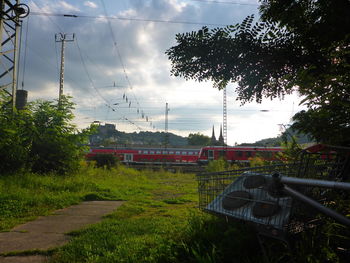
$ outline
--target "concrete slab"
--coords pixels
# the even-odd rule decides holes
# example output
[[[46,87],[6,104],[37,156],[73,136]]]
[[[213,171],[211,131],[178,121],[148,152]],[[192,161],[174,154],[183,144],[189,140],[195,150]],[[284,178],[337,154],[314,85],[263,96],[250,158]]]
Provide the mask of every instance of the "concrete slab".
[[[32,256],[20,256],[2,257],[0,255],[0,263],[44,263],[48,262],[48,256],[34,255]]]
[[[112,212],[121,205],[123,204],[123,201],[89,201],[76,205],[55,211],[52,215],[38,218],[38,219],[16,227],[9,232],[0,233],[0,253],[18,252],[32,250],[45,250],[63,245],[69,241],[70,237],[66,235],[66,233],[86,227],[87,225],[96,223],[102,220],[103,216]],[[10,260],[15,257],[0,257],[0,263],[3,262],[12,262],[10,261],[1,261],[6,259]],[[30,261],[22,261],[25,262],[32,262]]]

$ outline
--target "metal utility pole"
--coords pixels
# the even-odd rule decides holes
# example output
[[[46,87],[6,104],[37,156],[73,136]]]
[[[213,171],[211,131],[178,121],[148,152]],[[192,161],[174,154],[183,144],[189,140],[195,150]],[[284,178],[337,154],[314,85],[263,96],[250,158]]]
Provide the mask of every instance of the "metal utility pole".
[[[227,145],[227,103],[226,90],[226,86],[223,90],[223,131],[224,145]]]
[[[20,4],[20,0],[0,0],[0,69],[0,90],[5,89],[7,93],[10,94],[6,89],[10,87],[12,91],[11,95],[12,97],[12,109],[14,110],[16,107],[17,75],[18,69],[19,45],[21,21],[21,19],[29,15],[29,7],[24,4]]]
[[[167,148],[169,141],[168,126],[168,113],[170,109],[168,107],[168,103],[166,103],[165,116],[165,137],[164,142],[165,148]]]
[[[75,35],[76,34],[57,33],[59,34],[55,34],[55,41],[57,42],[61,42],[61,57],[60,76],[59,97],[58,101],[60,105],[61,101],[63,95],[64,77],[64,68],[65,42],[70,42],[74,41]]]

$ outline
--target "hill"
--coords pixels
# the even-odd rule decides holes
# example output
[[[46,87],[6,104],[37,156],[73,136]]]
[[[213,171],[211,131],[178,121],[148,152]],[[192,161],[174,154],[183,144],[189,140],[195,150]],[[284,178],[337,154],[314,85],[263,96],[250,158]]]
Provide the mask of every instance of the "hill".
[[[97,146],[106,146],[118,144],[119,145],[136,145],[155,146],[164,145],[165,139],[165,132],[152,132],[144,131],[129,133],[119,131],[115,129],[115,125],[111,124],[106,124],[98,126],[98,132],[90,137],[90,144]],[[187,137],[183,137],[172,133],[168,133],[168,145],[181,147],[184,146],[188,146]]]
[[[312,138],[308,135],[299,133],[297,131],[290,129],[292,128],[287,128],[285,132],[284,132],[279,136],[271,138],[268,138],[257,141],[253,143],[243,143],[238,145],[243,146],[270,146],[274,147],[277,146],[281,146],[281,143],[287,140],[287,141],[291,141],[291,139],[293,136],[296,140],[298,144],[304,144],[313,142]]]
[[[129,133],[124,132],[116,130],[115,125],[111,124],[106,124],[98,126],[98,132],[90,137],[90,144],[95,146],[99,146],[126,145],[149,146],[160,146],[164,145],[165,141],[165,132],[152,132],[144,131]],[[290,128],[289,128],[281,135],[276,137],[263,139],[252,143],[242,143],[238,146],[281,146],[281,144],[286,138],[289,142],[294,136],[299,144],[303,144],[313,142],[307,135],[298,133]],[[189,142],[188,137],[180,136],[172,133],[168,133],[168,146],[179,147],[189,146]]]

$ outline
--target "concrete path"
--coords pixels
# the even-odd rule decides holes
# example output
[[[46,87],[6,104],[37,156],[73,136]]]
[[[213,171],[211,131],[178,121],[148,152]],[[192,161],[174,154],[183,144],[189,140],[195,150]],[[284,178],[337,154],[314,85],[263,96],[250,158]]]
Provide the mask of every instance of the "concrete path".
[[[120,201],[88,201],[80,204],[56,211],[51,216],[40,217],[36,220],[17,226],[9,232],[4,232],[0,233],[0,254],[5,254],[11,252],[18,252],[32,250],[46,250],[61,246],[68,242],[70,238],[66,233],[80,229],[87,225],[96,223],[102,220],[103,216],[112,212],[124,202]],[[46,262],[47,258],[43,256],[30,256],[16,257],[12,256],[6,257],[0,256],[0,263],[22,262],[39,263]]]

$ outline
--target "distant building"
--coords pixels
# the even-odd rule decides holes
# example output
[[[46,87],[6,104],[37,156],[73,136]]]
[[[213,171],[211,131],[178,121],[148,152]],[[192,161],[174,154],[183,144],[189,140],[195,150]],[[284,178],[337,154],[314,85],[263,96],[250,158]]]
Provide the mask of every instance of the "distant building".
[[[218,141],[215,136],[214,126],[213,125],[212,134],[211,141],[211,145],[216,146],[221,146],[225,145],[224,139],[222,131],[222,127],[220,124],[220,133]]]
[[[217,142],[215,135],[214,126],[213,124],[212,132],[211,141],[211,145],[215,145]]]
[[[94,145],[97,144],[101,143],[102,141],[106,139],[110,139],[113,141],[115,140],[114,135],[116,131],[116,125],[114,124],[109,124],[107,123],[104,125],[99,124],[99,125],[97,129],[97,133],[90,136],[90,144]]]
[[[99,125],[98,130],[99,134],[103,136],[107,136],[113,134],[116,129],[116,125],[114,124],[107,124],[107,123],[104,125]]]
[[[224,139],[222,132],[222,127],[220,124],[220,133],[219,140],[218,141],[220,145],[224,145],[225,144]]]

